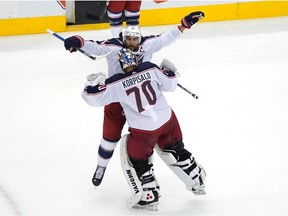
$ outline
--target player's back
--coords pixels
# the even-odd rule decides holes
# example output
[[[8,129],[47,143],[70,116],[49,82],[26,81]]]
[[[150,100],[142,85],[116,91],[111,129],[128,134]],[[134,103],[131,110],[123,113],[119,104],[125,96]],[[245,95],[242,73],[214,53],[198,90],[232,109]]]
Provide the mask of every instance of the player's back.
[[[144,62],[139,65],[132,71],[115,75],[109,78],[103,83],[96,85],[87,85],[82,93],[82,97],[89,105],[98,107],[107,105],[114,102],[120,102],[124,110],[127,121],[130,127],[145,130],[154,130],[160,127],[170,119],[172,112],[162,92],[163,91],[173,91],[177,86],[178,80],[173,71],[161,71],[158,66],[150,62]]]
[[[118,81],[115,83],[117,87],[118,98],[124,110],[126,118],[130,127],[146,130],[154,130],[160,127],[170,119],[171,115],[171,110],[161,90],[170,91],[175,90],[174,86],[177,85],[177,80],[174,74],[170,78],[163,74],[161,70],[156,65],[149,62],[144,62],[138,66],[135,70],[127,73],[116,76]]]

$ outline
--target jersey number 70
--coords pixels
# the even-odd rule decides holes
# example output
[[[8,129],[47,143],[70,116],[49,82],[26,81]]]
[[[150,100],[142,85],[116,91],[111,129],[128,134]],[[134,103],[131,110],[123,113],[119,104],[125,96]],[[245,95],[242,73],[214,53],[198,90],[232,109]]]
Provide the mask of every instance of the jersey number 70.
[[[140,93],[141,89],[146,98],[149,104],[149,105],[153,105],[156,103],[157,97],[156,99],[156,94],[151,84],[151,82],[149,79],[141,84],[141,88],[139,88],[136,86],[131,88],[127,90],[126,91],[126,92],[128,96],[132,93],[134,93],[137,106],[139,114],[145,110],[143,107],[142,101]]]

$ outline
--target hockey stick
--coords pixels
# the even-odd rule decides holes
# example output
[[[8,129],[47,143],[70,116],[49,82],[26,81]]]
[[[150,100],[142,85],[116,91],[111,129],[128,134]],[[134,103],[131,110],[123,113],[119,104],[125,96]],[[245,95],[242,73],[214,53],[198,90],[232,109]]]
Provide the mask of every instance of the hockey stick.
[[[111,52],[108,53],[104,55],[100,56],[93,56],[83,50],[79,48],[76,48],[76,50],[80,52],[86,56],[93,60],[97,60],[102,58],[110,54]],[[49,29],[46,29],[47,32],[59,39],[64,42],[66,40],[58,34]]]
[[[91,55],[83,50],[79,48],[76,48],[76,50],[80,52],[93,60],[96,60],[97,57]],[[56,33],[49,29],[46,29],[46,31],[54,36],[64,42],[65,40],[65,39]]]
[[[180,77],[180,73],[177,72],[177,68],[176,67],[172,62],[165,58],[162,61],[161,66],[160,64],[160,69],[165,69],[169,71],[173,71],[177,77]],[[190,91],[184,87],[180,84],[178,83],[177,85],[185,91],[191,95],[197,100],[198,99],[198,95],[195,94]]]
[[[198,100],[196,99],[198,99],[198,95],[193,93],[189,90],[181,85],[181,84],[178,83],[177,85],[182,89],[194,97],[194,99]]]

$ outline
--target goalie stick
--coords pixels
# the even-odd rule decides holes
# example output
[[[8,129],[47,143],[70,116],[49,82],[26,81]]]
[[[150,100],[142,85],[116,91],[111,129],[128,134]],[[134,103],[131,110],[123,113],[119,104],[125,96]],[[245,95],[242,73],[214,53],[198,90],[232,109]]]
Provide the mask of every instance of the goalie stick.
[[[76,48],[76,50],[80,52],[86,56],[93,60],[97,60],[102,58],[110,54],[111,52],[108,53],[104,55],[100,56],[93,56],[83,50],[79,48]],[[66,39],[62,37],[58,34],[49,29],[46,29],[47,32],[59,39],[64,42],[65,40]]]
[[[172,71],[175,73],[176,77],[180,77],[180,73],[177,72],[178,69],[176,67],[172,62],[165,58],[162,61],[161,66],[160,64],[160,69],[164,69]],[[198,95],[195,94],[190,91],[186,88],[182,86],[182,85],[178,83],[177,85],[182,89],[191,95],[197,100],[198,99]]]
[[[182,89],[191,95],[197,100],[198,99],[198,95],[193,93],[186,88],[182,86],[182,85],[178,83],[177,85]]]

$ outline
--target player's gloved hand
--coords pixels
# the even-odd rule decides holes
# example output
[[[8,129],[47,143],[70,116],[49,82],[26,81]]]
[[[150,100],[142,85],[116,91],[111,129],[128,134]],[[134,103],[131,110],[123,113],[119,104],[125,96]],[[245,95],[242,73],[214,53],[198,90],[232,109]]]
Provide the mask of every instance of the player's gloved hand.
[[[100,83],[105,83],[106,77],[106,75],[102,72],[100,72],[96,74],[91,74],[86,77],[87,81],[85,84],[85,87],[90,86],[95,86],[99,84]]]
[[[177,71],[178,69],[177,68],[172,62],[165,58],[164,58],[160,66],[160,69],[164,70],[173,71],[177,77],[179,77],[182,75],[178,72]]]
[[[82,48],[84,44],[84,40],[81,36],[75,35],[76,36],[67,37],[69,38],[65,39],[64,44],[65,48],[71,52],[75,52],[78,50],[76,49]]]
[[[193,25],[205,17],[204,13],[200,11],[195,11],[197,12],[193,12],[183,18],[182,18],[181,22],[182,26],[184,26],[186,28],[190,29],[192,25]]]

